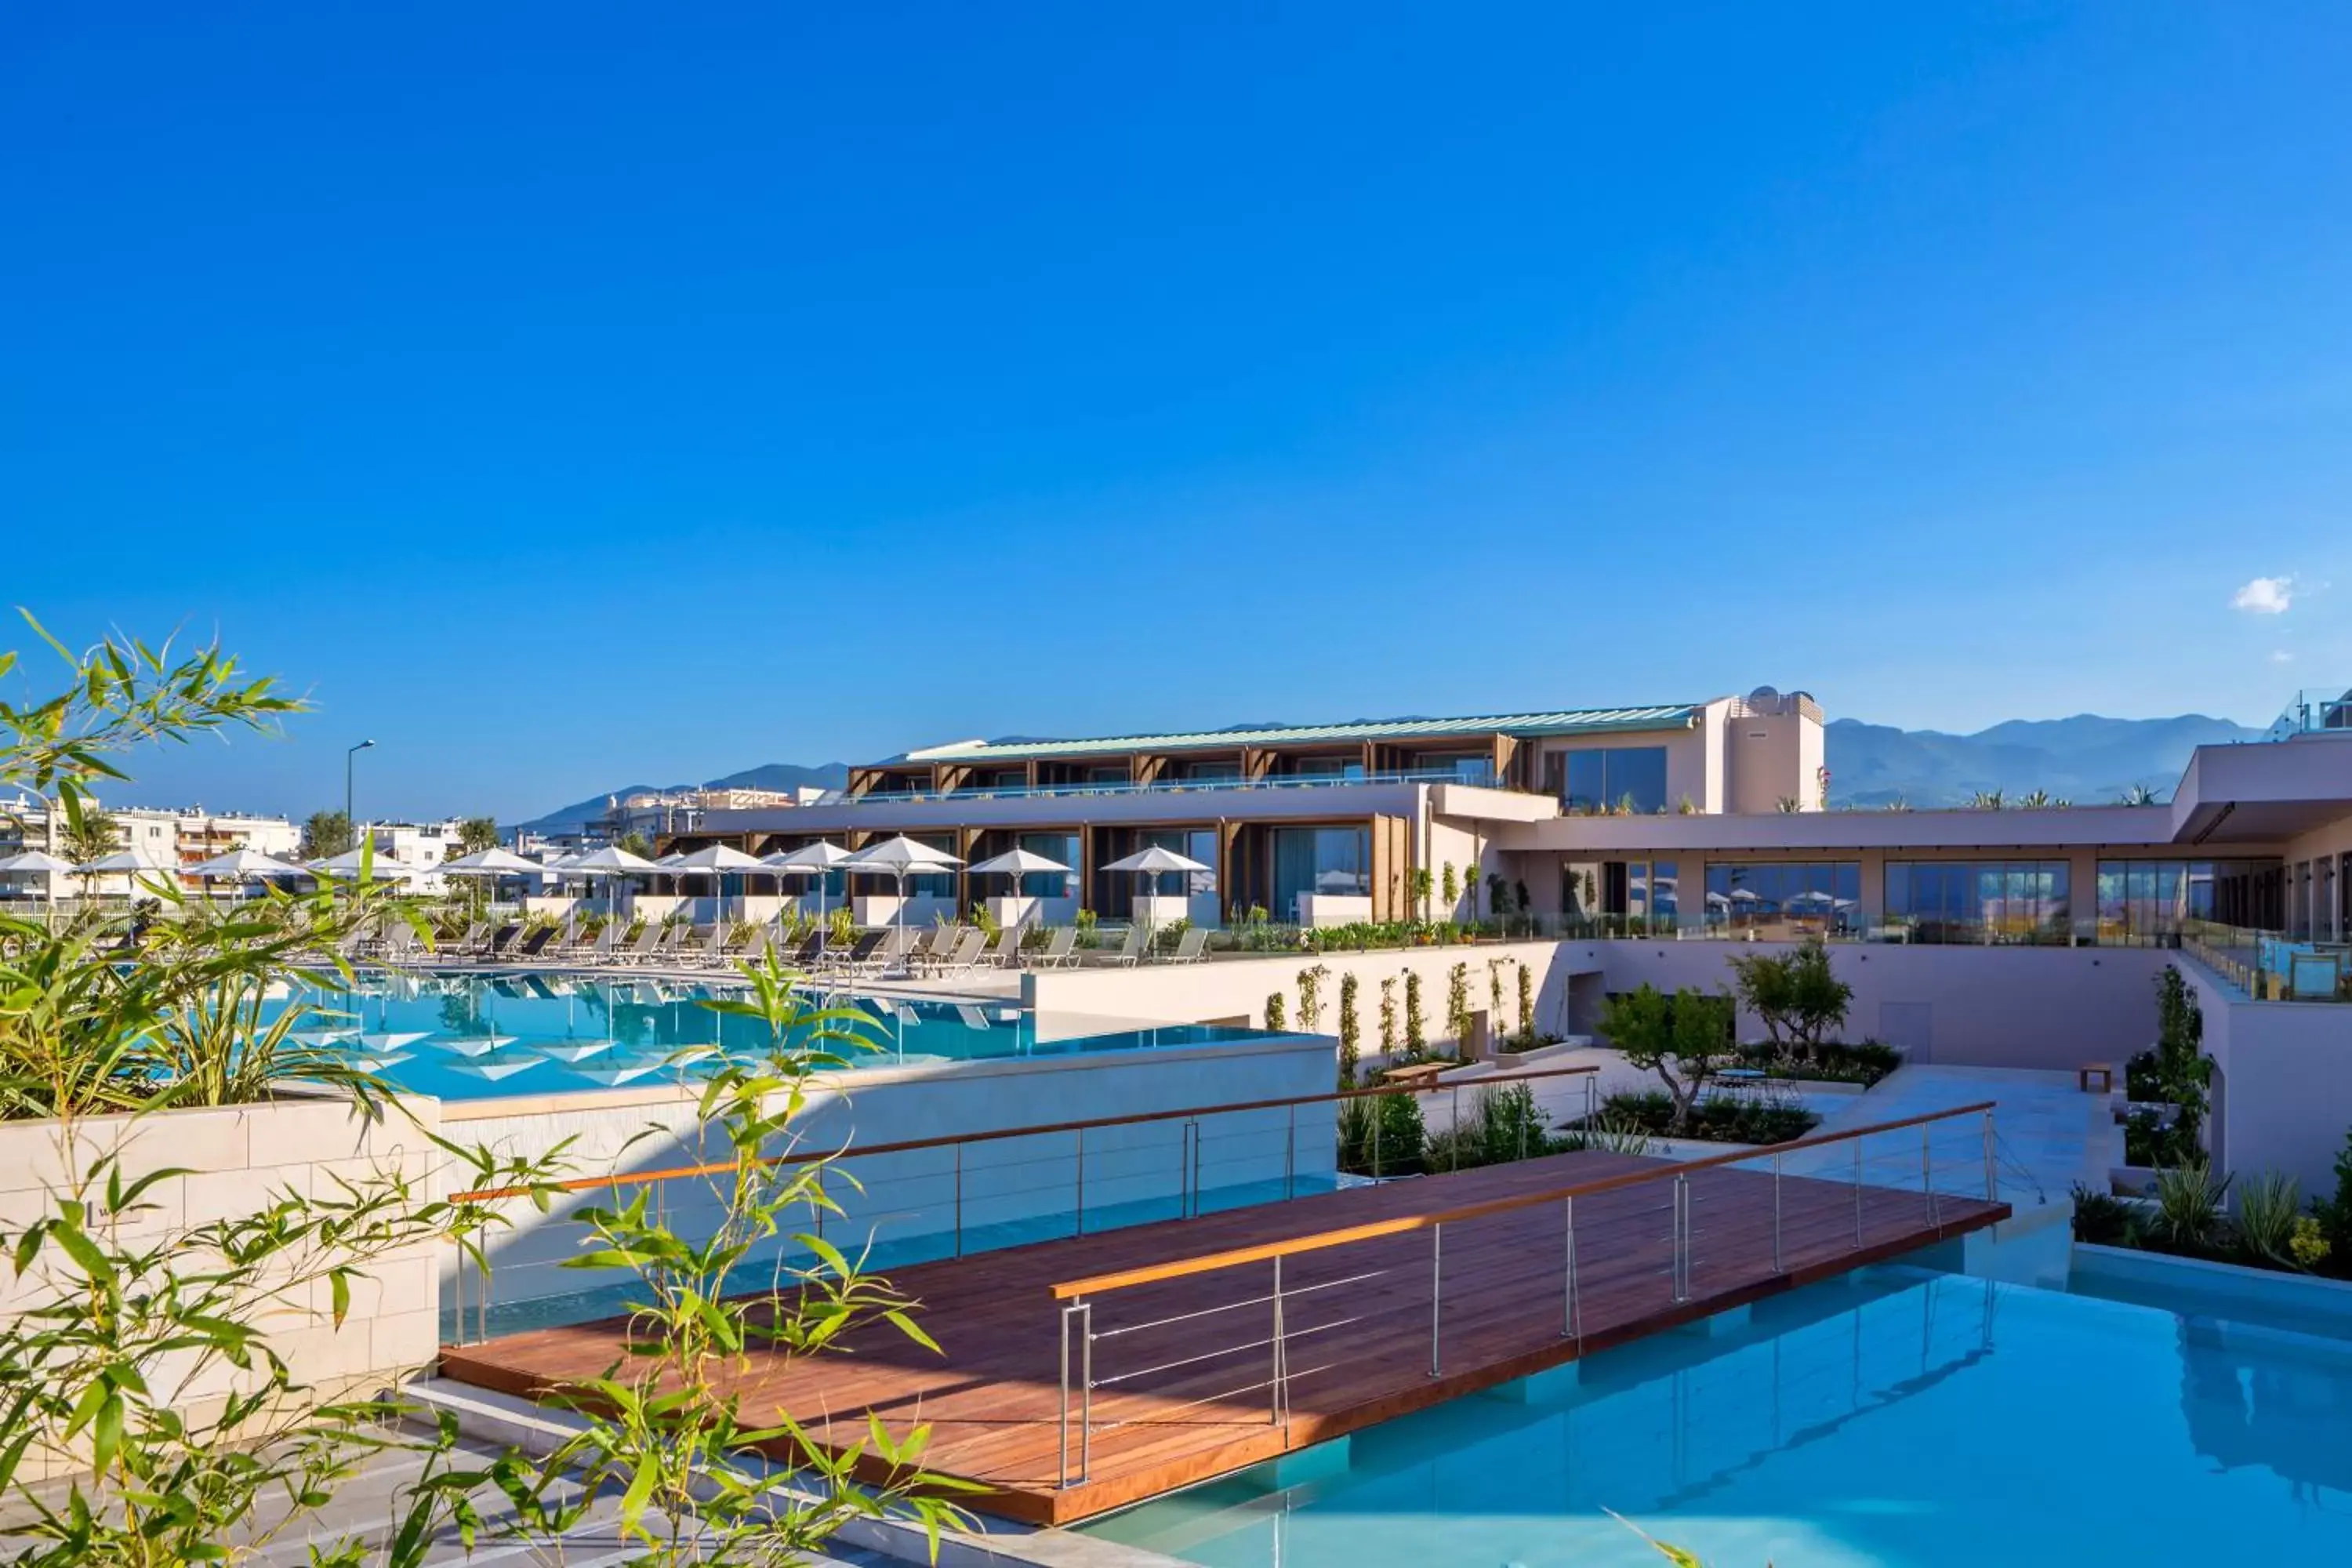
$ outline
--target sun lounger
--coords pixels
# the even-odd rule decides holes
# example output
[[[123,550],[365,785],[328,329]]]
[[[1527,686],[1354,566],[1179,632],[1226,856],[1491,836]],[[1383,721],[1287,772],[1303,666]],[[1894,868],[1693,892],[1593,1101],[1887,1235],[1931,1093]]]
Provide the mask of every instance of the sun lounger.
[[[1027,956],[1026,961],[1031,966],[1041,969],[1065,966],[1076,963],[1076,927],[1063,926],[1054,929],[1045,947]]]
[[[829,956],[827,968],[854,974],[873,964],[883,945],[894,934],[888,931],[876,930],[859,933],[849,949],[845,952],[837,950]]]
[[[1108,962],[1113,966],[1127,967],[1135,966],[1143,955],[1148,941],[1148,929],[1138,921],[1129,926],[1122,944],[1109,955]]]
[[[1182,932],[1172,951],[1160,957],[1158,962],[1171,963],[1189,963],[1201,962],[1203,955],[1208,933],[1205,928],[1192,927]]]
[[[550,926],[532,931],[509,951],[507,956],[513,961],[530,961],[539,959],[558,934],[558,928]]]
[[[987,945],[987,938],[984,932],[975,927],[965,930],[950,953],[938,965],[940,973],[967,973],[981,961]]]
[[[1015,924],[1003,929],[994,942],[989,944],[981,958],[981,963],[990,967],[1009,968],[1017,964],[1021,942],[1025,929],[1023,925]]]
[[[652,922],[647,922],[638,931],[635,937],[615,955],[620,962],[630,963],[643,963],[652,955],[661,936],[661,927]]]

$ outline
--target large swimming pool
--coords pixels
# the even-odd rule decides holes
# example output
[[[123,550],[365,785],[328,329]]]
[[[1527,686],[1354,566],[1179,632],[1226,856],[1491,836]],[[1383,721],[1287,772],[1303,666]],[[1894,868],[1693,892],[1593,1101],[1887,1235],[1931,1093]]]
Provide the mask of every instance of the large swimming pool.
[[[328,976],[290,993],[337,1016],[305,1032],[398,1088],[450,1100],[589,1089],[688,1079],[713,1060],[757,1056],[769,1043],[758,1020],[722,1015],[701,1004],[715,996],[741,994],[722,984],[557,975],[367,972],[348,986]],[[854,1065],[877,1067],[950,1060],[1159,1047],[1255,1037],[1256,1032],[1199,1025],[1118,1030],[1039,1042],[1034,1016],[1000,999],[936,1000],[867,994],[832,998],[866,1015],[865,1035],[880,1048],[854,1054]]]
[[[1087,1527],[1087,1532],[1216,1568],[1525,1568],[1663,1562],[1609,1510],[1722,1568],[1982,1568],[1988,1564],[2220,1564],[2352,1562],[2352,1344],[2122,1303],[1909,1269],[1871,1270],[1757,1306],[1748,1321],[1649,1338],[1505,1393],[1465,1399],[1360,1433],[1338,1445],[1164,1500]]]

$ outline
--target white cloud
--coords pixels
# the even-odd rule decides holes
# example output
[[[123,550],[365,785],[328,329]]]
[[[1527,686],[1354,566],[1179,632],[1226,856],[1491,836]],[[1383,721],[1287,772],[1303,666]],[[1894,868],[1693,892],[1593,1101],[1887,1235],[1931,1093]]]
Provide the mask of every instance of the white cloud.
[[[2275,664],[2285,664],[2293,662],[2294,655],[2288,651],[2284,649],[2273,650],[2270,656],[2270,661]]]
[[[2274,616],[2284,614],[2292,605],[2294,579],[2290,576],[2266,577],[2259,576],[2252,579],[2236,592],[2231,602],[2231,607],[2244,613]]]

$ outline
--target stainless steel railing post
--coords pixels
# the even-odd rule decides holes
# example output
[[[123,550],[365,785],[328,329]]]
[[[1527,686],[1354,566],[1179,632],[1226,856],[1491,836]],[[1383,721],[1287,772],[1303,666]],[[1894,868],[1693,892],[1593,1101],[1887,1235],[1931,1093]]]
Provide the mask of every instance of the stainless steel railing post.
[[[1986,1202],[1997,1202],[1996,1133],[1992,1112],[1989,1110],[1982,1113],[1982,1136]]]
[[[1085,1200],[1085,1128],[1080,1127],[1076,1130],[1076,1231],[1081,1237],[1084,1233]]]
[[[1772,1160],[1773,1202],[1773,1239],[1772,1266],[1775,1275],[1784,1273],[1781,1179],[1782,1173],[1782,1156],[1776,1152]]]
[[[1442,1240],[1443,1226],[1441,1222],[1432,1226],[1432,1265],[1431,1350],[1430,1375],[1433,1379],[1441,1375],[1442,1361],[1440,1344],[1442,1292]]]
[[[1576,1246],[1574,1224],[1574,1198],[1570,1196],[1563,1198],[1564,1247],[1565,1262],[1563,1337],[1580,1340],[1580,1317],[1578,1299]]]
[[[1294,1103],[1286,1110],[1287,1122],[1286,1137],[1284,1194],[1286,1200],[1295,1194],[1297,1108]]]
[[[1673,1300],[1678,1303],[1689,1300],[1689,1278],[1688,1257],[1690,1224],[1688,1177],[1683,1174],[1676,1174],[1673,1194]]]
[[[959,1142],[951,1146],[954,1157],[953,1189],[954,1256],[959,1258],[963,1255],[963,1173],[962,1143]]]
[[[1862,1170],[1862,1138],[1856,1137],[1853,1141],[1854,1246],[1859,1248],[1863,1243],[1864,1228]]]
[[[1282,1272],[1282,1258],[1278,1254],[1273,1260],[1272,1327],[1272,1363],[1270,1376],[1270,1425],[1282,1425],[1286,1398],[1286,1380]]]
[[[1077,1303],[1080,1309],[1081,1349],[1081,1402],[1079,1479],[1082,1484],[1088,1479],[1090,1473],[1091,1399],[1095,1381],[1092,1374],[1093,1348],[1095,1338],[1091,1326],[1091,1303],[1082,1300]]]
[[[1921,1154],[1923,1190],[1928,1209],[1931,1226],[1940,1226],[1940,1204],[1933,1181],[1931,1142],[1930,1135],[1933,1123],[1921,1123]]]
[[[1070,1336],[1072,1318],[1076,1310],[1076,1304],[1066,1304],[1062,1311],[1060,1324],[1059,1366],[1058,1440],[1057,1486],[1066,1488],[1069,1483],[1068,1459],[1069,1441]]]

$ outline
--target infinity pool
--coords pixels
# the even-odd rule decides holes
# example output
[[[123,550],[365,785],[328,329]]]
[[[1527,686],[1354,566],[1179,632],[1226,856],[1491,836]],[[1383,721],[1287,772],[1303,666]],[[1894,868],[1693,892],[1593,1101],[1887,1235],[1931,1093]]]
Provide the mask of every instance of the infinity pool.
[[[1744,1325],[1654,1337],[1501,1396],[1473,1396],[1293,1458],[1286,1488],[1265,1467],[1097,1522],[1087,1532],[1216,1568],[1539,1568],[1570,1564],[1654,1565],[1664,1560],[1606,1510],[1723,1568],[1983,1568],[1987,1564],[2199,1564],[2352,1562],[2352,1344],[1979,1279],[1885,1269],[1812,1288],[1758,1307]]]
[[[702,1005],[709,998],[742,994],[723,984],[552,975],[369,972],[350,987],[324,979],[294,994],[338,1015],[304,1032],[404,1089],[452,1100],[588,1089],[690,1079],[706,1062],[758,1055],[769,1043],[758,1020],[721,1015]],[[856,1067],[880,1067],[935,1061],[1160,1047],[1255,1037],[1255,1032],[1206,1025],[1130,1029],[1039,1044],[1033,1016],[1002,1000],[940,1001],[864,995],[835,998],[866,1016],[863,1034],[881,1048],[850,1055]]]

